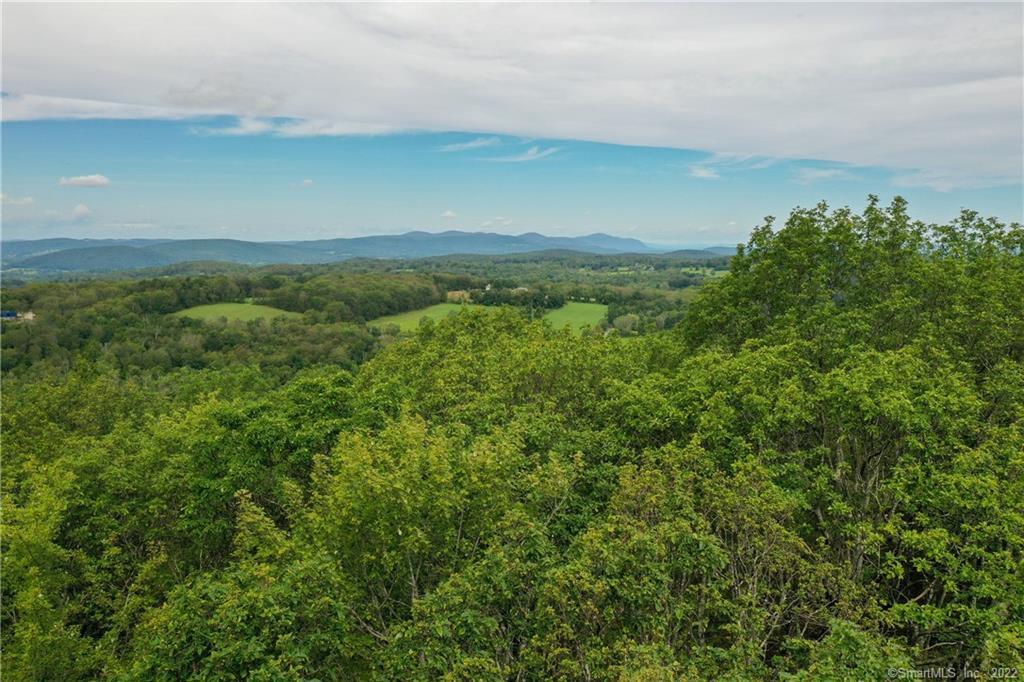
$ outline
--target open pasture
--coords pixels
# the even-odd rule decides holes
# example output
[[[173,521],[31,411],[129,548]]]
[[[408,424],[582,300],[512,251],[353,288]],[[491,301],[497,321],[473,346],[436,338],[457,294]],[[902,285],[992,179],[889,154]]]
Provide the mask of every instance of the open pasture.
[[[196,306],[172,313],[177,317],[189,317],[195,319],[210,320],[224,318],[234,321],[247,321],[280,317],[300,318],[301,314],[263,305],[248,303],[219,303]]]
[[[430,318],[434,320],[440,320],[465,308],[482,308],[483,306],[466,303],[440,303],[425,308],[377,318],[367,323],[373,326],[384,327],[390,324],[397,324],[402,331],[411,331],[416,329],[423,318]]]
[[[567,302],[563,307],[546,312],[545,317],[556,329],[568,325],[577,332],[581,327],[595,325],[605,318],[607,311],[607,305],[593,303]],[[421,319],[428,317],[435,320],[440,320],[464,308],[481,309],[485,306],[463,303],[440,303],[429,307],[374,319],[367,323],[373,326],[384,327],[390,324],[397,324],[402,331],[411,331],[417,328]]]
[[[549,311],[544,317],[555,327],[560,328],[568,324],[574,330],[578,331],[583,327],[597,325],[607,316],[607,305],[596,303],[589,303],[570,301],[560,308]]]

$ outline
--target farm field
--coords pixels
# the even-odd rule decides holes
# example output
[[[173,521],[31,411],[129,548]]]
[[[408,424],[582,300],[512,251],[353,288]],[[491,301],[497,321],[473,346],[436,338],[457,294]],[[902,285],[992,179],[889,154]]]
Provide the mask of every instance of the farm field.
[[[592,303],[568,302],[562,307],[548,312],[545,316],[556,329],[569,324],[574,330],[599,323],[607,315],[607,305]],[[440,303],[426,308],[378,318],[370,321],[369,325],[382,327],[391,324],[397,324],[402,331],[412,331],[418,326],[421,319],[428,317],[435,320],[439,320],[457,312],[464,307],[473,308],[481,308],[485,307],[476,304]]]
[[[545,317],[556,329],[568,325],[574,330],[578,331],[581,327],[590,326],[597,324],[606,317],[608,306],[604,304],[576,302],[570,301],[560,308],[548,312]]]
[[[390,324],[397,324],[402,331],[411,331],[417,328],[421,319],[427,317],[435,320],[439,320],[457,312],[464,307],[469,308],[482,308],[483,306],[467,303],[440,303],[425,308],[377,318],[370,321],[368,325],[383,327]]]
[[[248,321],[267,318],[280,317],[300,318],[301,314],[263,305],[248,303],[220,303],[196,306],[173,313],[172,316],[208,320],[217,319],[223,317],[229,320]]]

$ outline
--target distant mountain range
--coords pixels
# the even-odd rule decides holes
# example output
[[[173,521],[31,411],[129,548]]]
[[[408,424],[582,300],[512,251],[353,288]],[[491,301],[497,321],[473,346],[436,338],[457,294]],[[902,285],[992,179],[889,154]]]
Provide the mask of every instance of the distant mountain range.
[[[579,237],[551,237],[532,232],[519,235],[454,231],[435,233],[416,231],[403,234],[286,242],[255,242],[227,239],[152,240],[140,239],[79,239],[63,238],[2,242],[2,260],[4,269],[51,271],[108,271],[153,267],[191,261],[219,261],[255,265],[335,262],[352,258],[411,258],[457,254],[494,255],[560,249],[596,254],[651,254],[665,251],[650,246],[639,240],[598,233]],[[713,257],[733,254],[734,248],[713,247],[708,249],[686,250],[672,253],[697,257]]]

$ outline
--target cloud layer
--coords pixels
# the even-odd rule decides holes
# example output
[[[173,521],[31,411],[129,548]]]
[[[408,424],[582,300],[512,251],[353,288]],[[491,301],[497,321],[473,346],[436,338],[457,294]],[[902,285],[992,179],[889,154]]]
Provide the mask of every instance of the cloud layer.
[[[6,120],[46,118],[174,118],[227,113],[241,118],[236,127],[201,129],[208,134],[301,136],[379,133],[400,130],[460,131],[698,149],[724,154],[817,159],[902,170],[904,183],[950,188],[1021,182],[1022,49],[1021,4],[717,4],[562,5],[108,4],[7,4],[4,9]]]

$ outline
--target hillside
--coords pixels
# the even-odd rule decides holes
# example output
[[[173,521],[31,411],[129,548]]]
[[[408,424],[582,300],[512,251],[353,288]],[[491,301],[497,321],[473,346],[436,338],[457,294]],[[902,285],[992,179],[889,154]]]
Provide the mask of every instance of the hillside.
[[[103,245],[81,248],[73,248],[48,252],[18,261],[15,267],[25,269],[68,271],[103,271],[152,267],[167,265],[174,261],[157,251],[126,245]]]
[[[723,247],[711,247],[706,249],[681,249],[665,253],[660,255],[675,258],[694,259],[699,260],[733,255],[735,252],[735,248],[731,249],[727,249]]]
[[[455,253],[489,255],[555,249],[567,249],[591,253],[650,252],[650,247],[638,240],[620,238],[602,234],[596,234],[580,237],[551,237],[532,232],[519,235],[507,235],[494,233],[451,231],[436,233],[416,231],[398,235],[385,235],[300,242],[292,242],[291,245],[308,253],[334,260],[356,257],[379,257],[404,258],[444,255]]]
[[[249,242],[237,240],[177,240],[133,245],[117,240],[46,240],[48,248],[43,253],[16,260],[6,266],[15,269],[75,272],[99,272],[156,267],[198,261],[245,264],[249,265],[290,264],[330,260],[285,244]],[[61,248],[82,243],[87,245],[70,248]],[[31,247],[20,246],[21,250],[30,250]]]
[[[194,240],[174,240],[146,247],[146,249],[163,257],[167,263],[172,263],[199,260],[219,261],[254,264],[320,262],[331,260],[319,254],[285,244],[224,239],[196,239]]]

